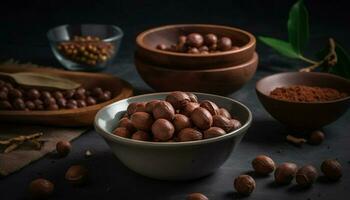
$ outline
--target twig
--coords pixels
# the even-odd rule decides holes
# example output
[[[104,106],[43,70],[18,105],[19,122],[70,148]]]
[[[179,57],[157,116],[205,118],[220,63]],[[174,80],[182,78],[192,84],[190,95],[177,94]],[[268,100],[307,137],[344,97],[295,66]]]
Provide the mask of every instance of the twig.
[[[38,141],[36,140],[44,134],[42,133],[35,133],[30,135],[24,136],[23,135],[12,138],[5,140],[0,140],[0,145],[5,145],[6,147],[3,153],[8,153],[13,151],[19,147],[19,146],[28,141],[33,143],[36,147],[38,149],[40,149],[42,145],[40,141]]]
[[[303,138],[299,138],[291,135],[287,135],[286,138],[287,141],[290,142],[295,145],[300,146],[305,143],[307,142],[307,140]]]

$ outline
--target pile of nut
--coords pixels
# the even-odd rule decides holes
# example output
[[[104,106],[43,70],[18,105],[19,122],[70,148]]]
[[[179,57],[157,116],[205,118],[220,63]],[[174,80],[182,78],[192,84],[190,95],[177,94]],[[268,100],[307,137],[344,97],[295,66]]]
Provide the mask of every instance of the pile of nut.
[[[218,52],[233,50],[239,49],[239,47],[238,46],[234,46],[232,41],[231,38],[227,37],[224,36],[219,38],[218,36],[212,33],[211,33],[204,35],[204,36],[198,33],[191,33],[187,35],[182,35],[178,37],[178,41],[176,45],[175,44],[168,46],[164,44],[158,44],[156,47],[157,49],[162,50],[182,53],[201,54],[215,53]]]
[[[82,87],[73,90],[61,91],[63,90],[48,91],[31,88],[32,89],[25,88],[0,80],[0,110],[22,110],[26,111],[35,110],[49,110],[70,109],[74,109],[94,105],[98,103],[107,101],[111,99],[112,95],[110,91],[101,89],[102,88],[97,87],[90,90]]]
[[[309,187],[316,181],[319,175],[317,170],[314,166],[310,165],[305,165],[299,168],[296,163],[286,162],[281,164],[276,167],[275,162],[269,157],[265,155],[260,155],[255,158],[252,162],[252,166],[256,175],[265,176],[269,175],[270,173],[274,172],[275,183],[279,185],[283,185],[290,184],[294,178],[298,186],[302,188]],[[335,181],[339,180],[342,176],[342,166],[337,160],[333,159],[329,159],[324,161],[323,161],[320,168],[326,178],[331,181]],[[234,187],[237,192],[243,195],[248,195],[252,193],[256,186],[255,181],[252,176],[248,175],[241,175],[236,177],[234,181]]]
[[[69,41],[61,42],[58,44],[57,48],[64,56],[73,61],[78,63],[87,65],[92,66],[105,62],[113,56],[114,52],[114,46],[110,43],[104,41],[100,38],[95,36],[74,36],[73,40]]]
[[[198,102],[197,98],[194,94],[177,91],[171,93],[166,97],[165,101],[161,100],[155,100],[148,102],[131,103],[128,107],[125,116],[119,120],[118,127],[112,132],[116,135],[122,137],[145,141],[164,142],[181,142],[205,139],[221,136],[238,128],[241,127],[241,122],[236,119],[232,118],[230,113],[224,108],[219,108],[213,101],[205,100]]]

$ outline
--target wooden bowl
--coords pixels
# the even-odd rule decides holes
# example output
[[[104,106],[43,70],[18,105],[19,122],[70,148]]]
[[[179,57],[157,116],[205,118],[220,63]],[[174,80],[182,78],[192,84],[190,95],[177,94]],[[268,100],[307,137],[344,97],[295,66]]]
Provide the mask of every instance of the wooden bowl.
[[[277,87],[282,87],[294,85],[300,85],[324,87],[332,88],[350,94],[350,81],[340,77],[326,73],[322,73],[312,72],[308,73],[302,72],[289,72],[287,73],[280,73],[266,77],[257,82],[256,89],[257,94],[260,101],[268,112],[276,119],[290,128],[298,130],[312,130],[320,128],[336,120],[346,112],[350,104],[350,96],[340,99],[332,101],[324,102],[309,103],[289,102],[275,99],[269,96],[270,92]]]
[[[67,127],[80,126],[88,126],[93,125],[95,114],[103,107],[119,100],[133,96],[133,91],[131,85],[125,81],[117,77],[111,75],[99,73],[73,72],[65,71],[56,69],[52,69],[36,67],[24,67],[26,66],[19,67],[13,64],[0,67],[0,71],[9,73],[24,72],[32,72],[43,73],[73,80],[80,83],[87,88],[97,87],[105,88],[111,91],[113,96],[111,100],[91,106],[75,109],[66,109],[54,111],[0,111],[0,122],[9,122],[33,124],[63,126]]]
[[[185,91],[202,92],[218,94],[228,94],[237,90],[250,80],[255,73],[258,62],[258,55],[255,53],[253,57],[246,63],[229,67],[217,69],[193,70],[179,70],[159,67],[151,64],[144,61],[135,54],[135,64],[139,74],[147,84],[157,91],[171,91],[178,90]]]
[[[182,24],[178,25],[171,25],[159,27],[147,30],[139,34],[136,39],[137,49],[137,53],[141,59],[142,59],[146,62],[156,66],[176,69],[203,69],[224,68],[245,63],[252,59],[255,50],[256,40],[254,36],[248,32],[236,28],[216,25],[198,24]],[[208,54],[195,54],[181,53],[159,50],[155,48],[159,44],[165,44],[169,46],[177,43],[178,37],[180,35],[191,33],[194,32],[203,34],[214,33],[220,37],[224,36],[229,37],[233,40],[233,44],[240,47],[240,49]]]

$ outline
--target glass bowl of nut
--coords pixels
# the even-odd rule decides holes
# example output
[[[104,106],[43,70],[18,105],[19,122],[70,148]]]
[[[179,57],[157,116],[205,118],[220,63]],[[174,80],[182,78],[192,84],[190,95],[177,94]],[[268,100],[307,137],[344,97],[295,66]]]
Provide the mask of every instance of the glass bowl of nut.
[[[118,52],[123,35],[123,31],[119,27],[112,25],[90,24],[83,24],[79,25],[63,25],[50,29],[47,34],[53,53],[60,63],[68,70],[81,71],[98,71],[112,65]]]

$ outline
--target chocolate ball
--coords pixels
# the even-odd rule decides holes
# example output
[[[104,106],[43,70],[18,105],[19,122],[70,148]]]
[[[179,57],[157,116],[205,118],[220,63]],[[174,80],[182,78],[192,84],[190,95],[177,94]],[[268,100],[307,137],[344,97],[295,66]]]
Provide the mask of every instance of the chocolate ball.
[[[180,114],[175,114],[175,116],[173,120],[173,124],[175,128],[175,131],[178,132],[185,128],[190,128],[192,125],[190,120],[187,116]]]
[[[86,98],[85,94],[86,90],[83,88],[78,88],[75,92],[73,96],[74,99],[79,100],[84,100]]]
[[[267,175],[271,173],[275,170],[275,164],[273,160],[269,157],[265,155],[258,155],[252,162],[252,166],[256,173],[262,175]]]
[[[162,118],[171,121],[173,120],[175,115],[175,111],[172,105],[168,102],[164,101],[161,101],[156,104],[155,105],[153,109],[153,115],[154,119],[158,119]]]
[[[70,142],[68,141],[60,141],[56,143],[56,150],[59,156],[62,157],[66,157],[70,152],[72,147]]]
[[[88,106],[95,105],[96,104],[96,100],[92,97],[90,96],[86,98],[86,103]]]
[[[39,99],[41,95],[39,91],[36,89],[30,89],[27,93],[27,97],[32,100]]]
[[[206,196],[200,193],[192,193],[188,195],[186,199],[187,200],[209,200]]]
[[[52,97],[50,92],[46,91],[42,91],[41,93],[41,97],[44,99],[47,99]]]
[[[13,99],[20,98],[23,96],[22,92],[18,89],[12,89],[8,91],[8,97]]]
[[[44,104],[47,106],[51,105],[56,104],[56,99],[52,97],[49,97],[44,99]]]
[[[98,97],[99,102],[103,102],[108,101],[112,98],[111,93],[110,91],[106,91],[104,92],[103,93],[103,94],[99,96]]]
[[[138,131],[134,133],[131,138],[135,140],[145,141],[149,141],[150,139],[149,134],[146,132],[142,131]]]
[[[204,139],[212,138],[221,136],[226,134],[226,132],[222,129],[218,127],[210,127],[209,129],[205,130],[203,135],[204,137]]]
[[[52,96],[57,100],[63,98],[64,97],[62,92],[58,91],[54,91],[56,92],[53,92]]]
[[[151,127],[153,123],[153,119],[151,115],[149,113],[145,112],[135,112],[135,113],[131,115],[130,119],[132,124],[136,129],[146,131],[151,130]]]
[[[206,34],[204,38],[204,43],[208,46],[212,46],[217,44],[218,39],[216,35],[211,33],[207,34]]]
[[[340,163],[336,160],[332,159],[328,159],[328,160],[323,161],[321,165],[321,170],[326,177],[331,180],[335,181],[339,180],[342,176],[342,167]]]
[[[316,168],[311,165],[307,165],[302,167],[297,171],[296,176],[296,182],[299,186],[304,187],[308,187],[312,185],[316,180],[318,176],[318,173]]]
[[[25,105],[27,109],[31,110],[35,110],[36,107],[33,101],[29,101],[29,100],[25,102]]]
[[[72,184],[78,186],[82,185],[86,183],[88,179],[88,172],[87,168],[81,165],[73,165],[67,169],[65,176],[65,179]]]
[[[203,35],[201,35],[197,33],[192,33],[188,35],[187,34],[186,43],[187,45],[192,47],[196,47],[198,48],[203,45],[204,40],[202,36]]]
[[[200,129],[205,130],[211,127],[213,123],[213,118],[209,111],[207,109],[200,107],[198,107],[193,111],[191,115],[191,119],[195,126],[199,128]]]
[[[200,107],[207,109],[211,114],[212,116],[220,114],[219,113],[219,108],[214,102],[207,100],[205,100],[200,103]]]
[[[179,141],[181,142],[190,141],[201,140],[203,137],[202,133],[197,130],[196,130],[192,128],[186,128],[184,129],[183,129],[179,132],[177,136]]]
[[[199,54],[200,53],[199,49],[195,47],[192,47],[188,49],[187,53],[194,54]]]
[[[175,110],[181,109],[185,107],[187,103],[191,101],[191,100],[187,93],[178,91],[174,91],[176,92],[171,92],[168,96],[167,94],[166,101],[168,102],[173,106]]]
[[[48,180],[41,178],[40,178],[32,181],[29,186],[29,191],[31,198],[36,199],[48,199],[52,194],[54,190],[54,184]]]
[[[209,48],[206,46],[202,46],[198,48],[198,51],[201,53],[208,53],[209,52]]]
[[[52,105],[48,105],[47,108],[47,109],[52,111],[55,110],[59,110],[59,106],[56,104],[50,104]]]
[[[275,181],[278,184],[288,184],[292,181],[295,176],[298,169],[298,166],[294,163],[290,163],[286,162],[279,165],[276,169],[274,173]]]
[[[0,91],[0,100],[7,100],[8,98],[8,93],[4,91]]]
[[[73,98],[74,94],[75,94],[75,90],[67,90],[69,91],[65,91],[64,94],[63,94],[66,99],[70,99]]]
[[[103,94],[103,92],[102,88],[98,87],[92,89],[92,93],[91,94],[95,97],[97,97]]]
[[[25,110],[26,107],[24,102],[23,99],[19,98],[18,98],[14,100],[13,103],[13,107],[17,110]]]
[[[234,187],[239,194],[246,195],[250,195],[252,193],[256,186],[255,180],[250,176],[248,175],[241,175],[236,178],[235,177],[234,183]]]
[[[325,137],[324,133],[321,131],[318,130],[316,131],[311,132],[311,133],[308,140],[309,143],[314,145],[318,145],[322,143],[324,141]]]
[[[159,44],[155,47],[157,48],[155,49],[164,50],[162,51],[167,50],[167,46],[164,44]]]
[[[78,108],[86,107],[87,106],[85,101],[83,100],[77,100],[77,104]]]
[[[12,110],[13,108],[10,102],[8,101],[0,101],[0,110]]]
[[[230,38],[226,37],[221,37],[218,42],[218,49],[222,51],[226,51],[231,50],[232,46],[232,40]]]
[[[65,108],[67,104],[67,100],[64,98],[58,98],[60,99],[56,99],[58,100],[56,101],[58,106],[61,108]]]
[[[125,127],[120,127],[116,128],[113,132],[113,134],[117,135],[121,137],[128,138],[130,138],[131,134],[131,132]]]
[[[158,119],[153,123],[152,128],[152,133],[154,138],[159,140],[160,141],[166,141],[172,138],[175,131],[175,129],[172,123],[169,121],[165,119]]]

